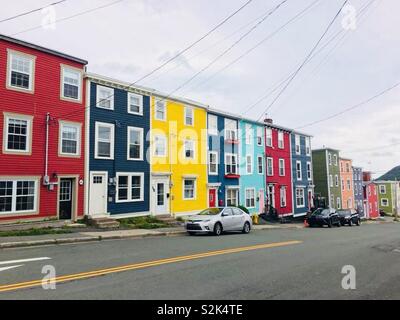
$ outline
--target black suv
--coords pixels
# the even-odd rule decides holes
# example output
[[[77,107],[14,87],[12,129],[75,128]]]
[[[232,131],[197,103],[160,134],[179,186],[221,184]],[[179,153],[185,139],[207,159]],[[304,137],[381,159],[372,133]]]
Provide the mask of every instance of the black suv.
[[[339,216],[340,220],[342,226],[347,225],[351,226],[355,225],[360,226],[361,224],[361,220],[360,216],[355,210],[347,209],[341,209],[343,210],[338,210],[337,212]]]

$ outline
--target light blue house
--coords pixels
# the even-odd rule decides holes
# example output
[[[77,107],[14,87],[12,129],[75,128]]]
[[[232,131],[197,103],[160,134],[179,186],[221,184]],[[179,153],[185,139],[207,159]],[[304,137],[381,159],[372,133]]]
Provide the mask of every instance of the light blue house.
[[[264,213],[266,188],[265,183],[265,153],[264,130],[264,125],[265,124],[245,119],[241,119],[239,124],[240,132],[240,177],[240,204],[245,207],[248,208],[251,214]]]

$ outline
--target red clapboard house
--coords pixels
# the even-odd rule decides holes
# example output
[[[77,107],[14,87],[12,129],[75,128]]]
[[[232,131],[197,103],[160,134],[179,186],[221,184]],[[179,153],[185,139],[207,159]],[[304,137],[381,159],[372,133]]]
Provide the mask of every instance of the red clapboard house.
[[[372,176],[371,172],[363,172],[363,178],[364,210],[365,214],[366,212],[366,217],[369,219],[376,219],[380,217],[378,201],[378,193],[377,191],[378,187],[372,180]]]
[[[266,155],[266,175],[267,197],[267,203],[269,210],[273,210],[276,209],[276,212],[279,217],[289,216],[293,215],[292,186],[291,150],[291,146],[290,135],[291,131],[282,127],[274,125],[271,119],[265,119],[266,141],[266,147],[265,151]]]
[[[83,78],[86,61],[55,51],[12,38],[0,34],[0,223],[19,220],[27,221],[32,220],[55,219],[74,220],[83,215],[84,189],[84,151],[85,91]]]

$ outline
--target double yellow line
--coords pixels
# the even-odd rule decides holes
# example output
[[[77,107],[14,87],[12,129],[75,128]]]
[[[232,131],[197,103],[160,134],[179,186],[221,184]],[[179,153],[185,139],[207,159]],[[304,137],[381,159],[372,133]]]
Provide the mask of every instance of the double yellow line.
[[[102,276],[109,274],[152,267],[167,264],[175,263],[192,260],[221,255],[264,249],[287,246],[303,243],[300,241],[288,241],[286,242],[273,243],[228,249],[208,252],[184,256],[181,256],[133,264],[110,268],[62,276],[50,279],[46,279],[46,283],[52,282],[55,283],[61,283],[69,281],[79,280]],[[0,286],[0,292],[6,292],[15,290],[41,286],[43,281],[42,279]]]

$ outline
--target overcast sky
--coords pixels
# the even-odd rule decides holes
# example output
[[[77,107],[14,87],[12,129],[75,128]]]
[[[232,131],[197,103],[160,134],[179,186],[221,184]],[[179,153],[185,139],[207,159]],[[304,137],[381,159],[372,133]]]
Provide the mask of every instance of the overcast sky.
[[[65,52],[89,60],[89,71],[130,82],[135,81],[199,38],[246,2],[246,0],[125,0],[112,6],[57,23],[55,29],[41,28],[30,31],[23,31],[41,25],[44,15],[40,12],[0,24],[1,33]],[[342,32],[308,63],[268,113],[275,123],[288,127],[296,128],[339,112],[369,98],[400,81],[400,19],[400,0],[377,0],[363,11],[359,10],[372,0],[349,0],[358,15],[354,29],[343,29],[342,22],[350,21],[351,10],[347,10],[337,20],[319,48],[336,33]],[[280,91],[276,91],[258,104],[253,104],[268,94],[269,90],[295,70],[308,54],[340,7],[344,0],[320,0],[304,14],[227,69],[213,76],[219,70],[260,42],[317,0],[288,0],[285,4],[212,66],[175,94],[193,99],[219,109],[226,110],[258,119]],[[301,129],[313,135],[313,148],[327,146],[342,150],[341,156],[354,158],[354,164],[374,171],[379,175],[400,164],[400,87],[377,99],[331,120]],[[170,93],[228,48],[282,0],[253,0],[249,5],[210,36],[166,67],[140,84]],[[56,0],[0,0],[1,6],[0,20],[51,3]],[[117,0],[69,0],[55,7],[58,20]]]

